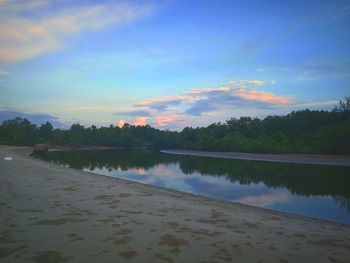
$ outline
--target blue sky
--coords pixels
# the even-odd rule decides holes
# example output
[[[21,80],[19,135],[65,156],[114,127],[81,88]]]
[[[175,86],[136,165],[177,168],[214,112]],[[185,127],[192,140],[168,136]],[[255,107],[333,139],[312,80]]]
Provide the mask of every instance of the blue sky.
[[[314,109],[331,109],[337,101],[349,95],[350,63],[350,1],[171,1],[90,1],[46,0],[30,1],[0,0],[0,119],[17,114],[32,118],[37,122],[49,120],[68,125],[77,122],[86,125],[117,125],[126,122],[137,125],[149,124],[159,128],[180,129],[186,126],[204,126],[233,117],[248,116],[262,117],[272,114],[285,114],[293,110],[309,108]]]

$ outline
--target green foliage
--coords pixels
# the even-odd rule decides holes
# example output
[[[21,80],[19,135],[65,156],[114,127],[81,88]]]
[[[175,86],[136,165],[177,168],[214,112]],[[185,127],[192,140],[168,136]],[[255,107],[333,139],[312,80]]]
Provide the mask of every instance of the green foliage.
[[[0,135],[0,141],[3,143],[21,145],[30,145],[34,143],[37,137],[37,133],[38,131],[36,126],[32,124],[26,119],[18,118],[14,118],[16,119],[8,120],[4,121],[2,125],[1,124]]]
[[[0,144],[31,145],[37,143],[48,143],[53,145],[78,147],[83,146],[105,146],[129,148],[141,147],[146,148],[179,148],[214,151],[226,151],[272,153],[311,153],[334,154],[350,154],[350,97],[346,97],[344,101],[340,101],[338,105],[331,111],[312,111],[308,110],[294,111],[284,116],[269,116],[264,119],[253,118],[249,117],[232,118],[224,123],[215,123],[205,128],[198,128],[186,127],[180,132],[174,132],[156,129],[148,125],[144,126],[134,126],[126,123],[122,128],[113,126],[97,128],[95,125],[87,128],[78,124],[73,124],[69,130],[53,129],[52,125],[48,122],[38,127],[32,124],[26,119],[17,118],[5,121],[0,127]]]
[[[232,118],[224,123],[215,123],[205,128],[199,128],[195,129],[187,127],[180,133],[181,144],[184,148],[202,150],[229,151],[245,152],[268,153],[311,153],[334,154],[350,154],[350,99],[348,96],[344,101],[340,101],[333,111],[312,111],[308,110],[294,111],[285,116],[269,116],[262,120],[250,117]]]
[[[45,142],[50,142],[53,138],[53,127],[51,123],[47,122],[45,124],[41,125],[38,131],[38,135],[41,140]]]

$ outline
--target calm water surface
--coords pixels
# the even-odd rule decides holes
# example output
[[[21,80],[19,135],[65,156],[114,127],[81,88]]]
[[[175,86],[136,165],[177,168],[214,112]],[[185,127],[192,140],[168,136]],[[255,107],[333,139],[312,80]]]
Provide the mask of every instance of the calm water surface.
[[[237,201],[241,203],[312,217],[350,224],[350,168],[344,167],[280,163],[199,157],[173,155],[152,151],[129,150],[111,151],[87,151],[65,152],[51,152],[40,157],[40,158],[59,164],[66,165],[76,169],[93,172],[99,174],[183,191],[226,200]]]

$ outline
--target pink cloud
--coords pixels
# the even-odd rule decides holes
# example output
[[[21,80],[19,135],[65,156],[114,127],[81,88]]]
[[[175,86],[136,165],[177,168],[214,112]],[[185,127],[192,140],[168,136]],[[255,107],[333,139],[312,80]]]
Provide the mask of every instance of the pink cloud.
[[[267,92],[263,91],[259,91],[245,88],[240,88],[239,87],[238,92],[235,92],[235,96],[239,97],[245,100],[261,102],[269,104],[280,105],[287,105],[291,103],[290,98],[286,96],[279,96],[272,93]]]
[[[251,84],[257,86],[265,84],[264,80],[251,79],[253,80],[248,80],[230,81],[227,85],[218,87],[198,88],[192,89],[185,93],[176,95],[166,96],[157,97],[142,101],[133,106],[139,107],[152,108],[158,110],[165,110],[171,106],[175,107],[181,104],[193,104],[201,100],[206,99],[214,99],[219,96],[236,97],[248,101],[253,101],[276,105],[287,105],[291,103],[289,96],[281,96],[271,93],[248,88],[246,84]],[[275,83],[273,80],[267,83]]]
[[[145,171],[146,172],[144,168],[143,167],[140,167],[136,168],[133,170],[136,174],[141,175],[145,175]]]
[[[125,124],[125,120],[119,120],[118,125],[119,128],[122,128]]]
[[[228,110],[242,111],[246,107],[250,108],[255,107],[258,109],[264,106],[284,106],[292,104],[292,99],[288,96],[282,95],[278,95],[274,93],[251,88],[247,85],[252,85],[256,86],[263,85],[271,82],[253,79],[251,80],[245,80],[231,81],[224,85],[217,87],[195,88],[191,89],[184,93],[167,96],[161,96],[150,98],[132,106],[139,108],[135,112],[138,113],[133,116],[138,116],[134,122],[135,125],[145,125],[146,119],[150,120],[151,124],[158,128],[171,127],[176,129],[185,125],[186,120],[195,117],[209,115],[214,116]],[[142,117],[141,111],[146,111],[149,117]]]
[[[171,114],[167,115],[159,116],[155,117],[155,124],[158,126],[163,127],[169,124],[170,123],[180,120],[182,120],[183,115],[177,114]]]
[[[0,15],[0,61],[15,61],[32,58],[47,52],[52,52],[65,47],[69,37],[76,36],[83,33],[100,30],[110,25],[122,25],[139,19],[153,12],[153,5],[140,5],[123,3],[105,3],[92,6],[83,6],[72,8],[68,5],[64,10],[57,13],[46,13],[43,9],[43,14],[39,19],[35,19],[30,16],[23,16],[22,11],[29,12],[40,8],[39,2],[43,4],[51,4],[51,1],[20,1],[19,3],[12,1],[8,3],[3,0],[1,8],[5,11]]]
[[[147,117],[136,117],[133,123],[133,125],[138,126],[145,126],[147,122]]]
[[[246,196],[234,201],[254,206],[265,206],[277,203],[286,203],[290,201],[290,195],[287,193],[281,193],[277,192],[275,193],[267,194],[255,196]]]

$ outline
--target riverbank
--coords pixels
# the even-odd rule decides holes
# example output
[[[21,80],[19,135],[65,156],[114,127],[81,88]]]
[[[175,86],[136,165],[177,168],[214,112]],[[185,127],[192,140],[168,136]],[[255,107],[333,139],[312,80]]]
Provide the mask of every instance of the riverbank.
[[[183,150],[160,150],[164,153],[181,155],[196,156],[215,158],[237,159],[244,160],[264,161],[277,162],[295,163],[306,164],[329,165],[340,166],[350,166],[350,156],[334,155],[328,155],[306,154],[261,154],[251,153],[229,152],[219,152],[205,151]]]
[[[350,226],[312,219],[189,194],[97,175],[60,166],[34,159],[27,155],[32,149],[23,147],[0,146],[0,223],[2,227],[0,235],[0,262],[64,262],[68,261],[77,262],[211,262],[331,262],[336,261],[345,262],[350,256]]]

